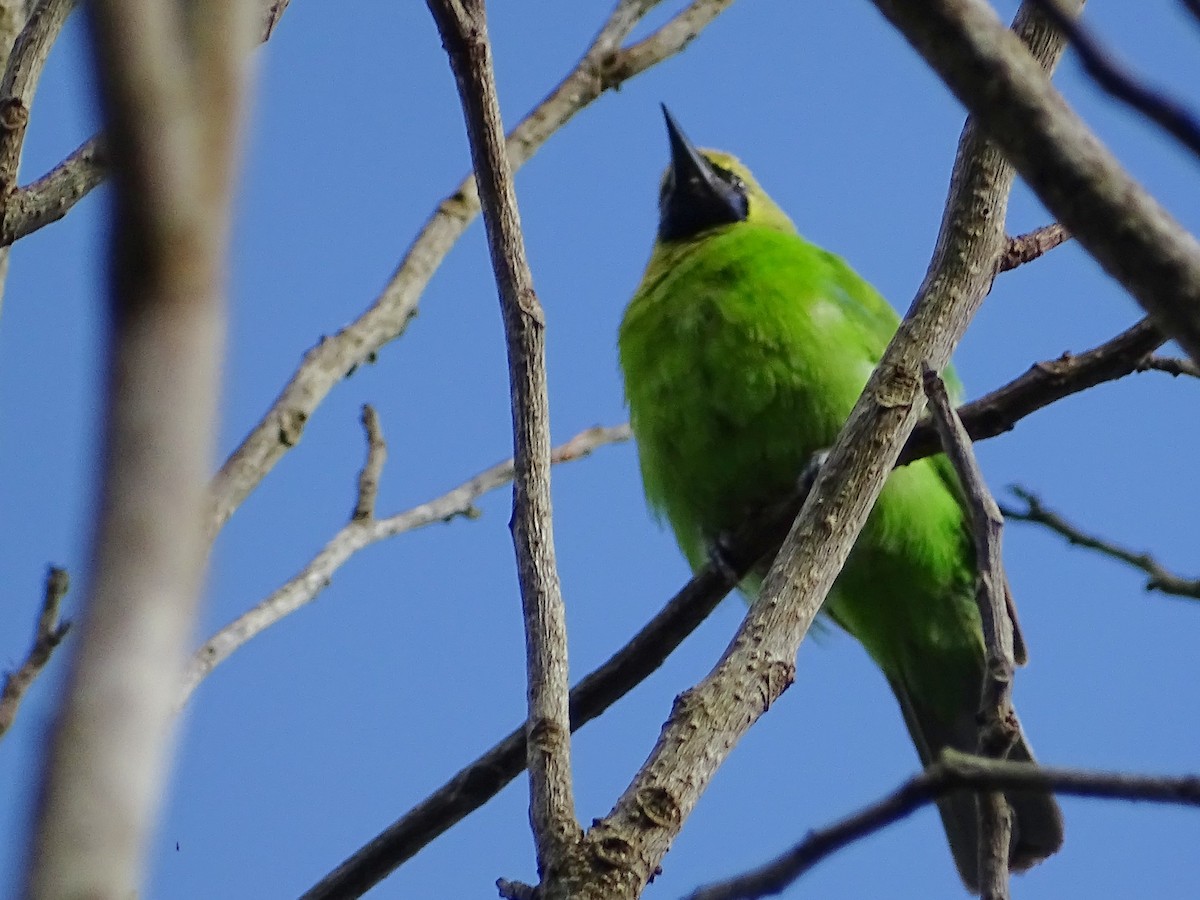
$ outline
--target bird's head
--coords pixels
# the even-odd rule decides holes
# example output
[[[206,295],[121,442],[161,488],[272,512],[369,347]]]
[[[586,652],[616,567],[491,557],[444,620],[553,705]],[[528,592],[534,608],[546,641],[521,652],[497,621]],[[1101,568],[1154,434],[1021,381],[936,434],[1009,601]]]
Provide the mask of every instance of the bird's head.
[[[746,222],[793,232],[795,227],[787,216],[760,187],[748,169],[735,156],[716,150],[698,149],[687,139],[671,113],[663,106],[671,149],[671,162],[663,177],[659,199],[660,217],[658,238],[665,242],[687,241],[713,228]]]

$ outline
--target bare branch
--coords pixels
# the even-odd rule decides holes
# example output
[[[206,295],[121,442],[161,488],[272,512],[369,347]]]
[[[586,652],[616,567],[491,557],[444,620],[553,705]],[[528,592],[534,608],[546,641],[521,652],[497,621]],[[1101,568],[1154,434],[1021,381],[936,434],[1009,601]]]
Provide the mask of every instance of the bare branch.
[[[530,775],[530,816],[537,852],[538,870],[552,885],[582,831],[576,818],[570,754],[569,681],[565,611],[554,546],[550,490],[551,452],[545,349],[545,315],[533,285],[521,230],[511,167],[507,155],[483,0],[427,0],[455,77],[463,110],[494,274],[500,298],[507,348],[514,441],[515,474],[511,528],[516,558],[525,630],[528,711],[527,730],[527,765]]]
[[[1070,233],[1058,223],[1052,223],[1028,233],[1009,238],[1007,247],[999,263],[999,272],[1008,271],[1036,259],[1070,239]]]
[[[9,57],[18,36],[25,25],[31,11],[30,6],[25,0],[0,0],[0,72],[7,69]]]
[[[93,584],[84,605],[80,641],[50,744],[22,895],[37,900],[65,897],[127,897],[137,893],[167,766],[175,695],[200,592],[205,556],[203,513],[215,426],[222,342],[224,273],[232,190],[230,170],[244,60],[238,35],[229,31],[238,18],[239,0],[210,0],[199,13],[227,31],[214,52],[191,54],[178,5],[147,0],[92,0],[88,11],[101,98],[111,143],[115,199],[111,241],[110,336],[101,501],[93,539]],[[193,81],[231,83],[229,110],[201,108]],[[220,141],[203,139],[221,127]]]
[[[520,882],[514,882],[502,878],[497,880],[496,884],[500,897],[504,900],[539,900],[539,894],[537,888]]]
[[[483,495],[511,483],[515,471],[511,458],[478,474],[445,494],[411,509],[386,518],[351,519],[301,571],[251,609],[209,638],[194,654],[185,672],[176,705],[182,708],[203,679],[235,652],[260,633],[313,600],[330,584],[335,572],[357,552],[376,542],[435,523],[448,521],[461,516],[473,518],[479,515],[474,504]],[[557,463],[583,459],[599,447],[629,440],[630,434],[627,424],[608,428],[597,426],[580,433],[554,451],[552,460]]]
[[[652,34],[622,50],[606,62],[603,75],[607,84],[614,87],[683,50],[722,12],[731,4],[733,0],[694,0]],[[637,20],[657,4],[658,0],[622,4],[637,9]]]
[[[356,503],[351,519],[356,522],[374,520],[380,478],[387,456],[387,446],[383,436],[378,416],[374,408],[369,404],[363,404],[361,418],[367,441],[367,458],[359,477]]]
[[[1082,530],[1045,506],[1037,495],[1020,486],[1013,486],[1009,489],[1027,505],[1023,510],[1004,507],[1003,514],[1010,520],[1029,522],[1043,526],[1065,538],[1070,544],[1093,550],[1134,567],[1149,576],[1144,589],[1181,597],[1200,599],[1200,579],[1190,579],[1182,577],[1170,571],[1147,552],[1136,552]]]
[[[352,323],[311,349],[274,403],[221,468],[213,482],[210,534],[215,535],[245,498],[301,436],[307,420],[335,384],[406,330],[429,279],[480,209],[473,176],[468,176],[435,210],[409,248],[389,282],[368,310]],[[621,1],[572,71],[513,130],[507,140],[508,161],[514,171],[530,159],[552,134],[606,91],[614,88],[683,49],[697,30],[731,4],[732,0],[695,0],[653,34],[628,50],[619,49],[637,22],[661,0]]]
[[[991,791],[1046,790],[1069,796],[1200,806],[1200,776],[1161,777],[1045,767],[1014,761],[985,759],[947,751],[938,761],[881,800],[828,827],[810,833],[805,840],[761,868],[693,892],[686,900],[751,900],[779,893],[816,865],[839,850],[902,819],[942,797],[959,790]]]
[[[0,195],[5,201],[14,188],[33,96],[47,57],[67,18],[76,5],[76,0],[39,0],[14,43],[0,87]]]
[[[968,435],[951,404],[943,381],[928,365],[923,372],[924,389],[935,425],[965,492],[974,539],[977,574],[977,597],[985,648],[985,672],[979,712],[979,755],[994,759],[1005,758],[1018,739],[1021,731],[1012,704],[1012,683],[1015,670],[1014,623],[1011,617],[1001,552],[1002,515],[983,478]],[[1002,792],[991,791],[978,794],[980,897],[984,900],[1005,900],[1010,896],[1009,879],[1010,844],[1012,836],[1012,812]]]
[[[55,168],[31,184],[12,193],[5,204],[0,222],[0,246],[7,246],[43,227],[62,218],[74,205],[107,177],[108,161],[99,138],[94,136],[82,145]]]
[[[1136,77],[1111,54],[1082,23],[1073,16],[1065,14],[1056,0],[1036,0],[1037,4],[1066,35],[1078,55],[1083,68],[1102,89],[1119,101],[1129,106],[1157,124],[1200,157],[1200,122],[1193,111],[1180,102],[1161,91],[1151,88]]]
[[[934,69],[1003,150],[1047,208],[1087,250],[1184,349],[1193,360],[1200,360],[1200,244],[1128,174],[1066,103],[1028,51],[1002,27],[991,6],[982,0],[931,0],[922,4],[898,0],[873,1]]]
[[[1185,359],[1153,355],[1145,358],[1138,364],[1137,371],[1162,371],[1176,377],[1181,376],[1189,376],[1195,378],[1200,378],[1200,366],[1190,359]]]
[[[1153,321],[1147,318],[1103,344],[1079,354],[1064,353],[1059,359],[1036,363],[1022,376],[981,398],[959,408],[958,413],[973,440],[977,441],[1008,432],[1022,418],[1058,400],[1097,385],[1142,370],[1147,355],[1168,340]],[[901,454],[899,465],[937,452],[939,442],[933,423],[926,419],[918,425]]]
[[[69,589],[69,577],[66,569],[50,566],[47,573],[43,600],[35,630],[34,639],[26,658],[16,670],[6,675],[0,694],[0,739],[4,736],[11,726],[28,689],[48,663],[53,653],[68,633],[72,623],[59,621],[61,602]]]
[[[278,22],[289,5],[290,0],[265,0],[262,18],[263,25],[260,40],[264,43],[270,39]]]
[[[0,236],[5,230],[12,198],[14,194],[29,116],[35,90],[50,50],[75,4],[75,0],[40,0],[35,4],[17,0],[6,0],[3,6],[3,28],[0,34],[0,53],[4,75],[0,83]],[[2,297],[8,271],[9,253],[6,247],[0,245],[0,297]]]
[[[15,190],[15,163],[9,181],[0,183],[8,185],[0,215],[0,247],[8,246],[35,231],[60,219],[108,176],[108,160],[103,148],[103,136],[98,134],[89,139],[69,157],[27,187]],[[41,70],[41,65],[57,32],[47,38],[41,35],[29,43],[30,63],[18,73],[10,66],[9,73],[14,77],[17,88],[29,91],[26,97],[18,90],[13,91],[27,108]],[[288,4],[289,0],[261,0],[261,41],[267,41]],[[19,153],[25,124],[20,125],[20,135],[8,132],[0,121],[0,172],[14,149]],[[78,0],[39,0],[39,6],[52,9],[37,29],[56,24],[50,15],[58,16],[65,5],[67,13]],[[29,28],[33,28],[37,10],[30,19]],[[209,112],[219,112],[223,107],[213,106]],[[13,146],[6,147],[6,141],[13,141]],[[9,96],[0,89],[0,97]]]

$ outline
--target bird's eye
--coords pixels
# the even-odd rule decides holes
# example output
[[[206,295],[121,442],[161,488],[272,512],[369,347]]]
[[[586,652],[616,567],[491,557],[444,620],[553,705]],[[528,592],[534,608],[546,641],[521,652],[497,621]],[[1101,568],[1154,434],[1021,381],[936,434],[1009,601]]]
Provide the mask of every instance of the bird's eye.
[[[746,187],[742,178],[733,171],[719,165],[713,164],[713,170],[719,178],[732,188],[737,193],[744,196],[746,192]]]

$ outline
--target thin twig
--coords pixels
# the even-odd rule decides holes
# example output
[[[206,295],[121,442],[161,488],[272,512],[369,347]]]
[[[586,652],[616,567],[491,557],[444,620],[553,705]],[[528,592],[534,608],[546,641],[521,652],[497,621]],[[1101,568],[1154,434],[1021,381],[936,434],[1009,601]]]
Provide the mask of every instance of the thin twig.
[[[1073,16],[1065,14],[1056,0],[1035,0],[1040,7],[1068,37],[1085,71],[1104,91],[1156,123],[1200,158],[1200,122],[1195,113],[1179,101],[1162,91],[1150,87],[1134,75],[1103,47],[1091,31]]]
[[[473,176],[468,176],[439,204],[409,248],[386,287],[360,318],[309,350],[274,403],[227,460],[213,481],[210,532],[213,536],[281,458],[299,441],[307,421],[327,394],[344,377],[405,331],[430,278],[480,209]],[[626,49],[620,47],[635,26],[661,0],[621,0],[574,68],[513,130],[507,140],[508,159],[514,171],[530,159],[550,136],[595,99],[679,51],[733,0],[695,0],[648,37]]]
[[[825,828],[811,832],[802,842],[762,867],[729,880],[709,885],[690,894],[686,900],[751,900],[780,893],[816,865],[839,850],[902,819],[945,796],[959,790],[992,791],[1043,790],[1069,796],[1200,806],[1200,776],[1163,777],[1044,767],[1028,763],[978,758],[947,750],[939,760],[877,802]]]
[[[92,137],[44,176],[11,194],[4,206],[0,224],[0,246],[7,246],[49,224],[62,218],[74,205],[107,177],[108,164],[102,143],[98,137]]]
[[[1065,538],[1070,544],[1093,550],[1134,567],[1149,576],[1144,589],[1186,598],[1200,599],[1200,579],[1188,579],[1170,571],[1147,552],[1136,552],[1082,530],[1045,506],[1037,495],[1020,486],[1013,486],[1009,489],[1027,505],[1025,509],[1002,507],[1003,514],[1008,519],[1033,523],[1043,526]]]
[[[47,57],[66,20],[76,5],[76,0],[40,0],[33,9],[14,45],[0,87],[0,197],[5,203],[14,189],[33,97]]]
[[[1176,377],[1181,376],[1189,376],[1195,378],[1200,378],[1200,365],[1189,359],[1153,355],[1145,358],[1138,364],[1137,371],[1161,371]]]
[[[1071,238],[1070,233],[1059,223],[1052,223],[1033,231],[1008,239],[1008,245],[1000,261],[998,270],[1003,273],[1035,260]]]
[[[502,900],[539,900],[539,893],[536,887],[523,883],[500,878],[495,882]]]
[[[0,0],[0,72],[7,74],[18,39],[28,23],[28,18],[32,11],[33,3],[25,0]],[[10,253],[6,248],[0,247],[0,310],[3,306],[3,296],[6,285],[10,259]],[[14,178],[10,178],[6,189],[0,191],[0,202],[11,190],[15,176],[15,167],[12,174]],[[10,136],[7,133],[0,135],[0,144],[8,144]],[[4,214],[0,209],[0,220]]]
[[[1027,415],[1067,396],[1138,371],[1147,355],[1166,342],[1167,338],[1153,321],[1148,317],[1100,346],[1078,354],[1065,353],[1058,359],[1035,363],[1025,374],[987,395],[959,408],[958,413],[973,440],[978,441],[1005,433]],[[927,419],[918,425],[900,456],[900,465],[936,452],[940,442],[933,423]]]
[[[1012,683],[1015,670],[1014,623],[1009,610],[1007,584],[1003,569],[1001,546],[1003,519],[979,468],[968,433],[952,407],[943,381],[928,365],[922,374],[925,394],[943,446],[965,492],[974,541],[977,575],[976,600],[979,608],[985,648],[985,674],[980,702],[978,752],[982,757],[1003,759],[1019,738],[1020,730],[1012,704]],[[1010,844],[1012,836],[1012,812],[1002,792],[991,791],[978,794],[980,897],[984,900],[1005,900],[1010,896],[1009,879]]]
[[[981,755],[993,758],[1005,757],[1019,733],[1012,708],[1011,690],[1016,664],[1014,646],[1014,623],[1009,609],[1001,549],[1003,517],[980,471],[969,436],[951,404],[944,384],[933,368],[926,367],[922,378],[932,417],[941,437],[943,447],[955,470],[966,496],[966,505],[971,522],[979,585],[977,591],[986,656],[986,675],[981,703]]]
[[[266,0],[262,14],[262,24],[261,41],[265,43],[269,40],[284,12],[289,5],[290,0]]]
[[[214,669],[261,632],[315,599],[330,583],[336,571],[357,552],[374,543],[426,526],[460,517],[476,518],[479,514],[474,503],[485,494],[511,483],[515,466],[511,458],[481,472],[443,495],[405,511],[385,518],[351,519],[297,574],[251,609],[213,635],[196,650],[186,669],[176,707],[181,708],[199,685]],[[598,426],[585,430],[557,448],[552,455],[555,463],[583,459],[599,447],[629,440],[630,432],[627,424],[608,428]]]
[[[620,84],[684,49],[722,12],[732,4],[733,0],[693,0],[673,17],[645,38],[628,46],[604,61],[602,74],[606,85],[619,88]],[[659,0],[623,0],[618,6],[618,12],[624,7],[627,21],[634,24],[658,4]]]
[[[511,527],[525,628],[528,713],[527,764],[530,776],[530,817],[537,851],[538,871],[551,880],[564,867],[581,831],[576,815],[570,760],[569,681],[565,609],[555,555],[550,492],[551,450],[545,351],[545,314],[535,291],[520,225],[512,171],[507,154],[483,0],[427,0],[452,68],[462,105],[494,275],[499,295],[507,349],[514,441],[515,473]]]
[[[367,458],[359,475],[356,502],[351,518],[353,522],[369,521],[374,518],[381,474],[387,458],[387,446],[383,436],[378,414],[370,404],[364,404],[361,413],[361,419],[367,442]]]
[[[15,0],[4,3],[4,27],[2,36],[3,77],[0,81],[0,236],[6,230],[16,186],[33,97],[48,55],[70,13],[76,4],[74,0],[40,0],[36,4]],[[7,277],[10,254],[6,246],[0,246],[0,297],[2,297]]]
[[[43,600],[35,630],[33,642],[25,659],[15,671],[6,674],[0,694],[0,739],[6,734],[15,719],[22,701],[29,688],[48,663],[54,651],[66,636],[71,626],[69,621],[59,621],[61,603],[69,588],[69,576],[65,569],[52,566],[47,571]]]
[[[34,182],[23,188],[8,191],[0,211],[0,247],[7,246],[65,216],[79,201],[107,178],[109,173],[108,157],[104,150],[103,135],[97,134],[88,139],[70,156]],[[288,5],[288,0],[261,0],[261,40],[267,41]],[[0,161],[12,158],[12,147],[4,147],[4,141],[16,139],[16,134],[8,138],[0,129]],[[74,6],[79,0],[40,0],[40,6]],[[31,70],[32,77],[28,97],[23,98],[26,107],[40,72],[40,61],[35,72]],[[15,187],[15,170],[8,186]]]
[[[1069,229],[1080,244],[1102,265],[1194,360],[1200,360],[1200,243],[1130,176],[1053,87],[1042,68],[1000,23],[991,5],[982,0],[929,0],[920,4],[895,0],[873,0],[999,145],[1056,220]],[[1072,15],[1080,4],[1072,3]]]

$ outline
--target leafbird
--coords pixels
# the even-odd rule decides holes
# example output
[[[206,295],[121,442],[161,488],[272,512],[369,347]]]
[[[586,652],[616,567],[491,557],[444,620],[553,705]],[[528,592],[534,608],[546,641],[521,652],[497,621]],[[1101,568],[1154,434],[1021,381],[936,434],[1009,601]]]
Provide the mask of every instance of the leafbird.
[[[831,446],[899,323],[894,309],[840,257],[807,241],[735,156],[693,147],[664,106],[672,160],[661,183],[657,237],[642,280],[627,308],[619,332],[619,356],[647,502],[669,525],[692,568],[704,566],[721,541],[760,509],[787,494],[815,454]],[[892,472],[822,611],[863,645],[891,686],[920,759],[927,765],[945,748],[976,752],[985,649],[975,595],[977,569],[961,487],[946,457],[935,455]],[[1010,792],[1007,797],[1013,810],[1012,869],[1025,869],[1057,851],[1064,837],[1060,807],[1048,792]],[[971,793],[959,792],[940,801],[939,810],[958,871],[969,890],[978,885],[976,801]],[[1033,760],[1023,733],[1009,754],[1011,760]],[[756,593],[762,572],[740,585],[750,600]],[[1024,662],[1024,642],[1018,630],[1014,638],[1019,661]]]

